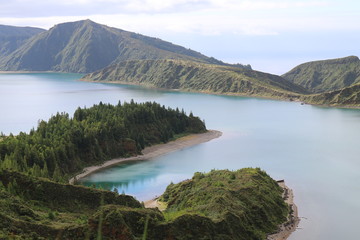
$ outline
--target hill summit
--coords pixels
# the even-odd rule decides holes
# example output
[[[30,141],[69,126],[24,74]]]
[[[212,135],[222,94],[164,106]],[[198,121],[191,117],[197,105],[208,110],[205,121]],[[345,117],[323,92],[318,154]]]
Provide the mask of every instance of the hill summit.
[[[72,22],[59,24],[48,30],[37,34],[23,43],[15,50],[0,59],[0,70],[8,70],[49,71],[72,72],[86,73],[95,71],[114,63],[118,63],[125,60],[156,59],[184,59],[208,63],[225,64],[220,61],[197,52],[162,40],[98,24],[90,20],[81,20],[83,21]]]
[[[347,87],[360,82],[360,61],[358,57],[354,56],[349,56],[349,57],[326,60],[310,62],[302,64],[294,68],[290,71],[282,76],[286,79],[305,88],[311,92],[315,93],[319,93],[336,90]]]

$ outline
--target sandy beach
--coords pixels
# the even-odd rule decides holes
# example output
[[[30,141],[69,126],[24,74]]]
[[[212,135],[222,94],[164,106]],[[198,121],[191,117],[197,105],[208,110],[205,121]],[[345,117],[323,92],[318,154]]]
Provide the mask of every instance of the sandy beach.
[[[291,234],[293,232],[296,230],[298,225],[300,221],[300,219],[298,215],[298,211],[297,207],[294,203],[294,195],[292,189],[291,189],[287,186],[286,186],[284,181],[278,181],[278,183],[284,190],[283,197],[285,201],[290,207],[291,211],[287,221],[279,226],[278,232],[270,235],[268,235],[266,240],[286,240]]]
[[[192,146],[206,142],[219,137],[222,135],[222,132],[214,130],[209,130],[208,132],[199,134],[194,134],[188,135],[167,143],[163,144],[159,144],[147,147],[142,151],[142,155],[135,156],[126,158],[118,158],[107,161],[100,165],[92,166],[85,168],[82,173],[77,175],[69,180],[69,184],[73,184],[76,179],[76,181],[102,169],[119,164],[120,163],[132,161],[147,160],[157,157],[179,150]]]

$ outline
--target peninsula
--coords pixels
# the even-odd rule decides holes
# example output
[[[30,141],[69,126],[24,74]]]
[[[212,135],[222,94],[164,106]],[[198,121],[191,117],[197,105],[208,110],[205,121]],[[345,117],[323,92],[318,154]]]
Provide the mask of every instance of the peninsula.
[[[157,144],[152,146],[146,147],[142,151],[141,155],[134,156],[125,158],[117,158],[107,161],[102,164],[88,167],[84,168],[83,172],[70,179],[68,183],[72,184],[93,173],[106,168],[123,163],[134,161],[150,160],[157,157],[179,150],[199,144],[206,142],[219,137],[223,134],[219,131],[213,130],[209,130],[204,133],[195,134],[191,134],[163,144]]]

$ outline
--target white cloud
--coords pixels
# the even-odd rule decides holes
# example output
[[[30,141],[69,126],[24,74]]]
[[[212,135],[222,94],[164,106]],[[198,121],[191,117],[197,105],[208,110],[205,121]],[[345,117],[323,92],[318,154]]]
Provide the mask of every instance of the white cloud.
[[[358,45],[360,38],[360,1],[356,0],[191,0],[49,0],[45,1],[27,0],[0,0],[0,24],[49,28],[58,23],[88,19],[110,26],[165,39],[224,60],[230,59],[234,62],[253,63],[265,59],[267,63],[261,63],[263,69],[276,63],[272,59],[279,59],[281,67],[287,60],[282,59],[301,54],[306,58],[340,57],[359,54]]]
[[[323,1],[317,0],[273,0],[269,1],[259,0],[167,0],[92,0],[49,0],[44,3],[44,9],[33,12],[29,10],[23,16],[1,14],[12,7],[8,0],[0,10],[0,24],[17,25],[30,25],[48,28],[57,23],[86,19],[91,19],[97,22],[131,31],[155,35],[160,32],[181,33],[204,35],[234,34],[239,35],[275,35],[290,31],[302,31],[306,32],[317,31],[334,31],[343,29],[356,31],[360,30],[358,8],[338,3],[334,0]],[[26,0],[15,0],[13,4],[20,3],[24,6],[28,6],[32,4],[34,8],[40,7],[38,1]],[[63,9],[73,9],[65,15],[61,14]],[[52,11],[50,7],[58,7],[59,11]],[[49,13],[42,16],[43,11]],[[77,8],[80,4],[84,8]]]

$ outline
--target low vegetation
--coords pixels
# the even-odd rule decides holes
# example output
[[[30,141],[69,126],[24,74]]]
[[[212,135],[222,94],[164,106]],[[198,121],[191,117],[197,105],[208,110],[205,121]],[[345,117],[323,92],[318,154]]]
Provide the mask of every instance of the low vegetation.
[[[299,85],[305,88],[310,92],[315,93],[322,93],[330,91],[338,90],[343,88],[348,87],[354,84],[360,83],[360,61],[358,57],[354,56],[349,56],[349,57],[327,60],[310,62],[302,64],[296,67],[287,73],[281,76],[291,82]]]
[[[302,99],[306,102],[312,104],[325,105],[339,107],[360,107],[360,84],[353,84],[355,85],[341,89],[323,93],[306,96]]]
[[[121,63],[113,65],[96,72],[87,75],[82,78],[86,80],[97,81],[115,82],[127,84],[135,84],[150,87],[210,93],[253,96],[286,99],[297,99],[301,93],[306,93],[306,90],[301,87],[291,83],[278,76],[255,71],[250,69],[201,63],[187,60],[174,60],[168,59],[166,60],[143,60],[125,61]]]
[[[275,181],[270,178],[267,174],[259,169],[246,168],[236,171],[221,170],[217,171],[214,170],[209,173],[195,173],[192,179],[176,184],[169,185],[160,200],[167,203],[167,208],[163,215],[183,231],[187,230],[192,237],[186,239],[242,239],[246,240],[257,239],[265,239],[266,234],[276,230],[277,225],[285,221],[288,214],[288,207],[284,202],[281,196],[282,190]],[[203,231],[201,235],[197,230],[198,225],[200,229],[207,229],[210,231]],[[180,234],[179,228],[174,230]],[[181,224],[186,222],[185,227]]]
[[[266,234],[275,231],[278,224],[286,220],[288,209],[281,196],[283,190],[267,174],[259,169],[248,168],[235,171],[221,170],[208,173],[196,173],[193,178],[178,184],[171,184],[160,199],[168,204],[168,209],[163,213],[156,209],[146,209],[132,197],[107,191],[78,186],[69,185],[53,182],[47,179],[31,177],[22,173],[6,170],[0,170],[0,237],[7,239],[144,239],[152,240],[171,239],[265,239]]]

